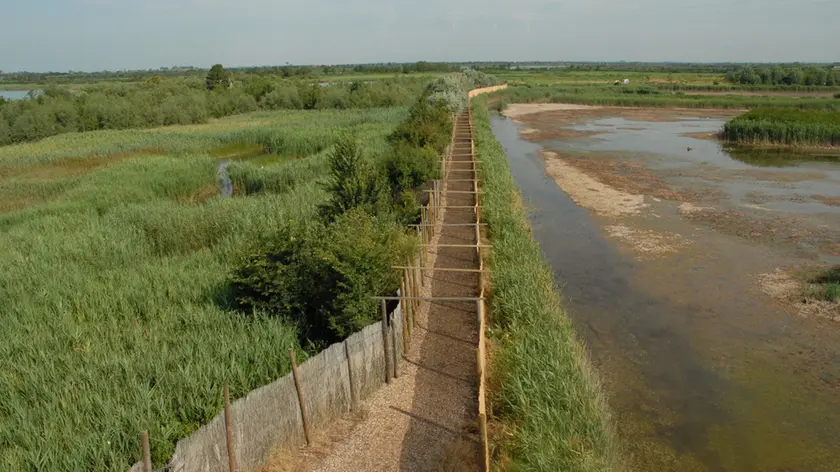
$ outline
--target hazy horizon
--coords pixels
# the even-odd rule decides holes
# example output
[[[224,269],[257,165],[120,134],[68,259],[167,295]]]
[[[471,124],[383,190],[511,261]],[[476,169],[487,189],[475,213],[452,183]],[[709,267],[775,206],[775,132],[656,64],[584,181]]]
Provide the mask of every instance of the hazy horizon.
[[[693,0],[639,0],[633,4],[611,0],[524,0],[515,6],[497,0],[448,2],[432,0],[424,4],[375,0],[354,3],[326,0],[310,5],[268,0],[241,0],[235,3],[219,0],[147,0],[141,3],[124,0],[35,0],[2,7],[0,26],[0,70],[7,72],[138,70],[177,66],[207,67],[218,62],[230,67],[252,67],[291,64],[345,64],[429,61],[439,62],[504,61],[759,63],[778,62],[830,63],[840,60],[835,44],[840,43],[840,29],[831,24],[840,16],[840,2],[829,0],[805,0],[796,3],[779,0]]]

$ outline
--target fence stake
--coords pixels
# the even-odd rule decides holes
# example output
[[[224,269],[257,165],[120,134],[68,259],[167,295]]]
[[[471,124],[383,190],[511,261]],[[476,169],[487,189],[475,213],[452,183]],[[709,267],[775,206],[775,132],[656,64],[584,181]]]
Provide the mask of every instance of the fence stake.
[[[351,411],[355,411],[357,407],[357,403],[356,394],[354,386],[354,382],[352,362],[349,344],[345,339],[344,344],[345,350],[345,354],[347,359],[348,371],[348,376],[350,396],[350,407]]]
[[[479,416],[479,425],[482,447],[482,469],[486,472],[490,472],[490,464],[489,443],[487,431],[487,421],[486,414],[482,413]]]
[[[235,448],[233,438],[233,432],[231,414],[230,397],[228,384],[224,384],[225,417],[226,443],[229,462],[229,472],[236,472],[237,470],[235,455]]]
[[[404,353],[408,350],[410,333],[408,325],[409,313],[408,304],[405,299],[406,293],[406,281],[404,276],[400,283],[400,292],[401,298],[400,303],[402,319]]]
[[[306,440],[307,445],[311,445],[310,427],[308,413],[305,402],[305,397],[302,388],[294,351],[292,348],[289,352],[292,366],[292,370],[300,408],[304,431],[304,435]]]
[[[391,365],[392,361],[392,355],[390,351],[391,346],[389,342],[389,331],[387,311],[386,301],[381,299],[382,325],[384,350],[386,377],[386,384],[391,384],[393,369]]]
[[[411,272],[413,272],[414,282],[415,297],[419,297],[421,288],[419,283],[418,282],[418,278],[422,279],[422,277],[418,277],[419,272],[420,268],[416,268]],[[420,302],[421,301],[417,300],[417,310],[419,311],[421,306]]]
[[[396,379],[400,377],[398,371],[399,367],[398,363],[400,356],[398,353],[396,337],[396,328],[394,324],[395,318],[392,312],[391,318],[391,322],[389,328],[392,346],[392,356],[393,378]]]
[[[152,465],[151,461],[150,452],[149,438],[148,431],[143,431],[141,437],[144,468],[144,472],[152,472]]]

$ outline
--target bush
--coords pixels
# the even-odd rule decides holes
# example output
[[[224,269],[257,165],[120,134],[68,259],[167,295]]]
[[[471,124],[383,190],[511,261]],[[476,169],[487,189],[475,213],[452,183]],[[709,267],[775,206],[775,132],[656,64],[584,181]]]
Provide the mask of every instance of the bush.
[[[390,138],[391,142],[395,145],[407,145],[419,148],[428,147],[440,153],[444,151],[448,143],[452,125],[450,112],[442,102],[431,103],[422,99],[411,108],[409,119],[399,125]]]
[[[834,94],[834,98],[840,99],[840,92]]]
[[[283,315],[297,324],[301,341],[316,349],[341,340],[378,319],[378,301],[371,296],[393,293],[399,286],[399,273],[391,268],[404,260],[414,251],[410,238],[387,217],[373,216],[360,209],[352,209],[336,218],[332,224],[307,226],[302,224],[292,227],[275,240],[267,252],[248,257],[233,273],[232,285],[236,300],[243,308]]]
[[[424,147],[420,148],[400,144],[395,146],[384,161],[385,171],[392,191],[392,195],[397,196],[408,190],[415,189],[427,181],[440,178],[440,159],[438,155],[433,149]]]
[[[363,154],[355,138],[346,134],[340,137],[328,159],[329,165],[329,180],[327,188],[332,197],[321,209],[322,215],[329,221],[348,211],[359,208],[371,214],[376,214],[385,201],[383,197],[384,188],[380,176]]]
[[[272,110],[283,109],[301,109],[303,106],[298,91],[297,87],[280,87],[270,92],[264,96],[261,102],[261,107]]]

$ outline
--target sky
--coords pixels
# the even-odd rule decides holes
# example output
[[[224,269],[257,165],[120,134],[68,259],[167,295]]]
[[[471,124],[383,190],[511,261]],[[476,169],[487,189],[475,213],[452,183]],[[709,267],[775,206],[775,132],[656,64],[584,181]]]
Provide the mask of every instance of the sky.
[[[230,67],[293,64],[322,64],[386,62],[499,60],[739,62],[840,62],[840,0],[371,0],[0,0],[0,71],[43,71],[144,69],[178,65],[207,67],[218,62]]]

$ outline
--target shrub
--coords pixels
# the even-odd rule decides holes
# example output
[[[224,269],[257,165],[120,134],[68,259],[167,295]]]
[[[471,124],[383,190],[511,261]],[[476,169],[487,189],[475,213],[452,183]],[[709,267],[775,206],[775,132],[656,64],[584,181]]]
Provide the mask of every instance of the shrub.
[[[383,186],[379,175],[371,164],[365,157],[355,138],[345,133],[339,139],[328,158],[329,168],[329,181],[327,187],[331,197],[327,203],[320,210],[327,220],[333,219],[344,213],[353,209],[360,208],[374,215],[384,202],[383,195]]]
[[[407,190],[415,189],[426,182],[440,177],[439,155],[432,149],[424,147],[420,148],[399,144],[392,149],[384,162],[385,170],[392,193],[396,196]]]
[[[267,109],[273,110],[280,109],[301,109],[303,106],[297,87],[279,87],[265,95],[261,102],[261,106]]]
[[[411,109],[409,118],[398,126],[390,138],[391,142],[397,145],[401,143],[416,147],[428,147],[442,153],[448,144],[452,126],[450,113],[444,104],[440,102],[434,103],[421,99]]]
[[[372,296],[395,292],[399,283],[399,274],[391,268],[407,258],[413,249],[411,241],[389,218],[371,215],[360,209],[352,209],[336,218],[332,224],[307,226],[300,224],[289,229],[273,241],[269,251],[248,257],[234,272],[231,283],[236,300],[243,308],[262,311],[286,317],[297,324],[301,341],[315,349],[336,342],[372,323],[378,318],[378,303]]]

